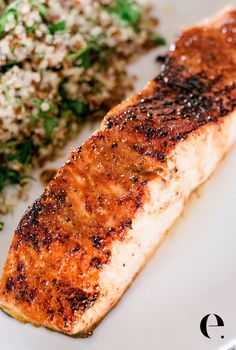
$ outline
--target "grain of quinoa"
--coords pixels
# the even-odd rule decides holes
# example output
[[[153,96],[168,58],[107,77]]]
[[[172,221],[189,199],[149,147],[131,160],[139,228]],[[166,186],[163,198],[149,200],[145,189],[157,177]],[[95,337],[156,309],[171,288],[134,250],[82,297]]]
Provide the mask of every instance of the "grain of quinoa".
[[[9,210],[8,195],[8,185],[15,184],[18,188],[28,180],[28,174],[31,169],[50,157],[71,137],[78,131],[80,124],[85,118],[104,115],[107,110],[122,99],[132,84],[126,70],[127,62],[145,49],[163,43],[163,39],[156,34],[157,20],[151,17],[151,8],[142,0],[20,0],[11,2],[5,1],[0,0],[0,130],[0,213],[5,213]]]

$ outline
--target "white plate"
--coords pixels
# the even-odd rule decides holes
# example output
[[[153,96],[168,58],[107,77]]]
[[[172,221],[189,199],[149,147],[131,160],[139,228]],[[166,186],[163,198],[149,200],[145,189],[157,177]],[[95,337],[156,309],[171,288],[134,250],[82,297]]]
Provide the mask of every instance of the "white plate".
[[[235,252],[236,242],[236,221],[235,217],[236,189],[235,175],[236,163],[236,148],[234,147],[218,169],[216,173],[200,191],[200,195],[192,198],[183,216],[176,224],[161,247],[118,305],[97,328],[92,338],[83,340],[71,338],[45,329],[38,329],[30,325],[24,325],[0,312],[0,348],[10,350],[48,350],[53,348],[59,350],[75,349],[92,350],[144,349],[181,350],[220,349],[236,337],[236,320],[235,307],[236,283],[235,276],[236,256]],[[161,21],[161,30],[171,43],[182,28],[213,14],[223,6],[228,4],[227,0],[155,0],[157,14]],[[42,192],[42,188],[36,181],[32,187],[29,201],[19,203],[13,215],[7,218],[5,231],[0,234],[0,264],[2,268],[16,225],[27,206]],[[140,77],[137,88],[141,87],[158,72],[153,59],[158,52],[153,52],[131,68],[133,72],[139,73]],[[218,314],[224,321],[225,327],[210,328],[209,332],[213,339],[204,338],[200,330],[200,321],[206,314]],[[88,125],[72,144],[78,146],[93,131]],[[66,158],[67,150],[64,151],[64,156],[55,163],[60,166]]]

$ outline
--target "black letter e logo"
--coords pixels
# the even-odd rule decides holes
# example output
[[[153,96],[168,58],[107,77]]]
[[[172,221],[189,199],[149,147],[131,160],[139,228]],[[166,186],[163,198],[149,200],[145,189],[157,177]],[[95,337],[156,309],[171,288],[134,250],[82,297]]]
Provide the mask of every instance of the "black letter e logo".
[[[204,316],[202,320],[201,321],[200,325],[200,329],[203,335],[206,337],[211,339],[211,338],[208,333],[208,327],[223,327],[224,325],[224,323],[221,317],[216,314],[213,314],[214,315],[217,322],[217,324],[212,325],[208,325],[208,320],[211,315],[211,314],[207,314],[209,315]],[[222,334],[221,338],[223,339],[224,337]]]

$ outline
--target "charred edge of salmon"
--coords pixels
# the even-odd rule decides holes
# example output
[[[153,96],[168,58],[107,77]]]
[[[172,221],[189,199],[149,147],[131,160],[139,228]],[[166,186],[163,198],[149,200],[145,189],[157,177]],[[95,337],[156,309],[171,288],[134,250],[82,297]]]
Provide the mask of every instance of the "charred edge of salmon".
[[[124,112],[113,117],[108,116],[104,125],[109,129],[117,128],[128,131],[130,134],[139,135],[138,143],[132,145],[131,149],[143,155],[149,156],[161,162],[165,162],[167,156],[177,143],[183,141],[195,130],[209,123],[215,123],[221,118],[225,117],[235,109],[236,103],[236,83],[229,83],[226,87],[224,84],[224,77],[220,75],[216,75],[210,79],[206,71],[200,70],[194,74],[189,73],[185,66],[179,64],[178,60],[171,55],[166,57],[166,61],[159,76],[157,76],[152,85],[152,90],[149,96],[144,97],[133,105],[130,105]],[[155,142],[155,146],[151,148],[147,145]],[[160,118],[158,122],[155,120],[156,118]],[[233,70],[233,62],[231,67]]]

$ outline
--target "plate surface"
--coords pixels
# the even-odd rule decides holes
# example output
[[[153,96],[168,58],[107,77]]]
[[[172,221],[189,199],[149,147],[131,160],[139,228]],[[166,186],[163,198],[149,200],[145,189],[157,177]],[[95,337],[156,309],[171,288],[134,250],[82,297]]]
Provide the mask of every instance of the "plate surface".
[[[235,268],[236,264],[236,223],[235,214],[236,192],[235,172],[236,166],[236,147],[234,147],[219,167],[216,173],[191,199],[183,215],[174,226],[163,244],[149,263],[133,284],[117,307],[109,314],[96,330],[93,337],[89,339],[75,339],[43,329],[38,329],[30,325],[24,325],[0,312],[0,349],[17,350],[46,350],[53,349],[62,350],[73,349],[94,350],[142,349],[183,350],[227,349],[227,343],[231,343],[236,336],[235,300],[236,290]],[[161,31],[171,44],[182,28],[213,14],[222,7],[228,4],[228,0],[154,0],[157,15],[161,21]],[[40,195],[44,188],[36,181],[32,186],[28,201],[19,203],[15,209],[14,214],[7,217],[5,230],[0,235],[0,268],[2,269],[14,230],[21,216],[29,204]],[[151,53],[131,67],[132,72],[138,74],[139,78],[136,88],[141,88],[151,78],[157,74],[158,69],[154,61],[157,51]],[[224,321],[224,327],[208,328],[212,339],[205,338],[200,331],[200,321],[206,314],[218,314]],[[88,125],[69,146],[78,146],[97,127]],[[47,167],[61,166],[68,155],[67,146],[61,158]],[[212,320],[211,325],[216,322],[212,316]]]

